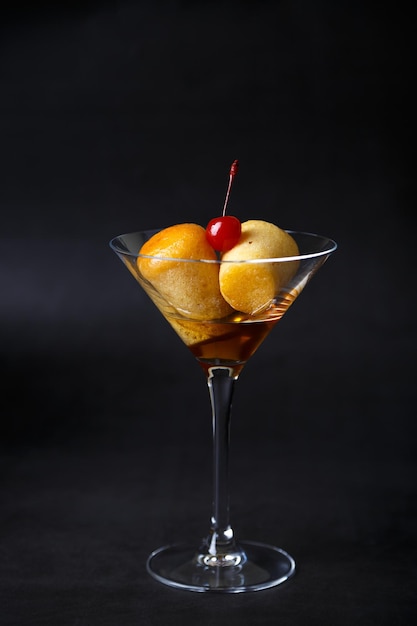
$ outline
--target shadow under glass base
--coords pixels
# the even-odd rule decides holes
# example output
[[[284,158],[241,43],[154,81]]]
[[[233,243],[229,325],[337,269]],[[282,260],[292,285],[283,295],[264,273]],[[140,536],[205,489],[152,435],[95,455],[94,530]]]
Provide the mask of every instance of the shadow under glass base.
[[[176,544],[160,548],[152,553],[147,562],[147,569],[151,576],[163,584],[186,590],[200,592],[213,592],[234,593],[256,591],[276,586],[288,580],[295,573],[295,563],[292,557],[280,548],[259,543],[246,541],[239,543],[239,554],[242,556],[229,564],[204,564],[207,559],[204,555],[197,553],[195,548],[180,544]]]

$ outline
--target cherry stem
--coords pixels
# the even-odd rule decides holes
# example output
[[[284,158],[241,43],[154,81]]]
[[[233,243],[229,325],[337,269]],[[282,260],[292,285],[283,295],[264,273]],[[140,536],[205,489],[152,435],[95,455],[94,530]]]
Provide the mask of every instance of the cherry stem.
[[[229,181],[227,190],[223,209],[222,215],[225,216],[231,188],[232,184],[234,178],[237,173],[239,164],[237,159],[232,164],[230,170],[229,177]]]

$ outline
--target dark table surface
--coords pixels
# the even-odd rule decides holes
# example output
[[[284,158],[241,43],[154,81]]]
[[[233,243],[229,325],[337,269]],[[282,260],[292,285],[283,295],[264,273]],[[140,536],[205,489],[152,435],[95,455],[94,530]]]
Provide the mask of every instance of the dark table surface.
[[[202,2],[113,2],[18,5],[6,12],[0,25],[1,147],[0,315],[2,382],[0,465],[0,625],[5,626],[115,626],[188,624],[395,625],[411,625],[417,614],[415,359],[416,340],[410,176],[407,148],[409,62],[407,16],[388,15],[363,3]],[[234,395],[231,453],[231,518],[237,537],[279,545],[296,558],[297,576],[278,588],[251,594],[217,595],[178,591],[156,583],[145,571],[147,555],[160,545],[179,540],[199,541],[208,531],[211,509],[211,432],[209,400],[202,371],[108,247],[107,241],[116,234],[190,220],[206,224],[222,207],[229,165],[237,157],[241,165],[231,199],[231,210],[242,219],[263,218],[285,227],[323,233],[336,239],[340,246],[242,372]]]

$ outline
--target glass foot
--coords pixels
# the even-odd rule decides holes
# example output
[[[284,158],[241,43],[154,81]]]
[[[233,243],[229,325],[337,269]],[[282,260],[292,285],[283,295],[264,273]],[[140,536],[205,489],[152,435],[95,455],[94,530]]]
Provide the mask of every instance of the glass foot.
[[[158,549],[151,554],[147,562],[147,570],[155,579],[164,584],[189,591],[234,593],[256,591],[276,586],[284,582],[295,573],[295,562],[291,556],[281,549],[263,544],[248,541],[239,543],[239,547],[230,559],[221,559],[198,553],[194,548],[179,544],[167,546]]]

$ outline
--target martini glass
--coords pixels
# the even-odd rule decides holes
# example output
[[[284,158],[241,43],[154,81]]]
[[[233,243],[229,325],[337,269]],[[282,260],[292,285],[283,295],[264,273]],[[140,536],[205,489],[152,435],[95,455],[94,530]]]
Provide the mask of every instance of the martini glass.
[[[262,590],[281,584],[295,573],[295,560],[281,548],[252,541],[239,541],[234,535],[229,516],[229,453],[231,402],[235,384],[245,364],[293,303],[312,277],[337,247],[334,241],[326,237],[308,233],[288,231],[298,244],[299,254],[295,257],[238,261],[217,261],[144,257],[139,254],[141,247],[156,231],[144,231],[118,236],[111,241],[110,245],[198,361],[206,375],[212,410],[213,449],[213,493],[211,522],[207,536],[200,541],[163,546],[152,553],[147,562],[147,570],[156,580],[169,586],[192,591],[234,593]],[[245,265],[245,269],[260,263],[265,270],[278,270],[282,276],[287,276],[287,282],[280,285],[279,290],[253,314],[246,314],[236,311],[221,319],[213,319],[191,313],[173,301],[166,289],[157,288],[143,277],[140,268],[142,258],[158,263],[174,264],[178,272],[206,270],[209,263],[219,267],[223,263]],[[251,289],[249,280],[246,288]]]

